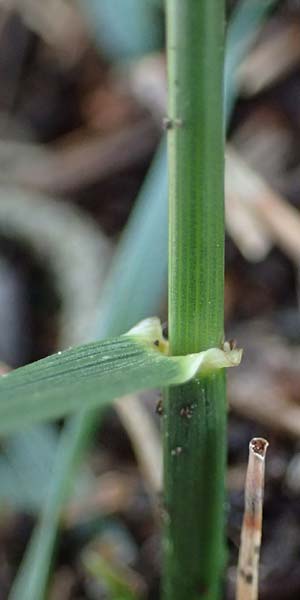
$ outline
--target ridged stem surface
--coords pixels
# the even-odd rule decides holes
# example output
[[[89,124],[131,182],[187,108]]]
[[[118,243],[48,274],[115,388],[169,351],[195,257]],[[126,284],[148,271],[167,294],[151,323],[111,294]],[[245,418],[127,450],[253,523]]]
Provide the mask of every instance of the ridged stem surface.
[[[224,0],[167,0],[167,34],[169,101],[167,125],[168,134],[169,190],[169,334],[171,353],[175,355],[190,353],[221,345],[223,341],[224,273],[224,216],[223,183],[224,155],[222,105],[224,30]],[[163,590],[164,600],[216,600],[219,596],[224,563],[224,477],[226,450],[226,420],[225,379],[222,371],[207,377],[199,377],[187,384],[171,388],[167,391],[164,406],[164,460],[165,506],[164,574]]]

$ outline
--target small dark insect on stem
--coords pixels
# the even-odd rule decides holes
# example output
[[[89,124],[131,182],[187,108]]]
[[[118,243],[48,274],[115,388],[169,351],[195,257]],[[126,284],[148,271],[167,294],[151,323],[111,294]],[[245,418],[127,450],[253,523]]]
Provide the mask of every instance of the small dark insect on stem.
[[[163,128],[168,131],[173,129],[176,127],[180,127],[184,124],[183,123],[182,119],[178,118],[164,117],[163,120]]]
[[[156,413],[160,416],[162,416],[164,411],[163,410],[163,403],[162,399],[159,399],[158,403],[157,401],[156,409]]]
[[[163,336],[167,341],[168,339],[168,321],[165,321],[162,325],[162,330]]]

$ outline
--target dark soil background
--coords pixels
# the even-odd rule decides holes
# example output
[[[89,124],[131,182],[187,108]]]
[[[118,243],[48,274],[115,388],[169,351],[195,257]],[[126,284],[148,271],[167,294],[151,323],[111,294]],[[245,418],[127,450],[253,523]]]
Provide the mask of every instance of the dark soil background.
[[[281,0],[269,15],[248,57],[237,69],[241,90],[230,125],[229,140],[238,156],[249,168],[242,182],[230,176],[225,190],[228,198],[226,253],[226,337],[236,339],[245,352],[242,367],[229,375],[228,498],[228,573],[223,598],[233,599],[243,505],[243,492],[249,440],[258,435],[270,440],[267,460],[260,584],[260,600],[297,600],[300,595],[300,324],[299,301],[300,228],[300,7],[298,0]],[[113,249],[123,229],[163,132],[162,119],[165,112],[165,58],[159,41],[152,42],[156,52],[125,61],[108,49],[100,26],[97,34],[91,29],[81,4],[49,1],[42,9],[38,1],[19,3],[7,2],[0,9],[0,206],[1,184],[15,186],[27,194],[42,194],[56,206],[57,217],[63,205],[79,208],[82,221],[89,217],[104,242]],[[90,491],[67,505],[48,595],[51,600],[92,600],[110,598],[158,598],[161,562],[160,531],[163,510],[160,497],[152,493],[135,457],[134,446],[115,412],[111,411],[102,423],[85,463],[94,476]],[[55,352],[61,343],[61,316],[68,318],[69,307],[62,276],[58,286],[55,257],[48,261],[37,241],[32,244],[20,225],[8,231],[0,209],[0,356],[4,368],[15,367]],[[36,520],[39,499],[32,488],[32,502],[23,501],[22,485],[9,495],[0,471],[0,599],[6,599]],[[126,584],[132,595],[114,595],[101,571],[93,572],[86,557],[90,551],[98,554]],[[159,428],[159,417],[155,411],[158,393],[141,398],[149,417]],[[29,204],[24,218],[39,228],[38,212]],[[157,39],[162,41],[163,15],[157,8]],[[167,303],[164,299],[160,316],[165,320]],[[3,457],[12,456],[3,443]],[[228,2],[229,18],[235,2]],[[109,262],[109,250],[102,260]],[[249,200],[243,202],[247,187]]]

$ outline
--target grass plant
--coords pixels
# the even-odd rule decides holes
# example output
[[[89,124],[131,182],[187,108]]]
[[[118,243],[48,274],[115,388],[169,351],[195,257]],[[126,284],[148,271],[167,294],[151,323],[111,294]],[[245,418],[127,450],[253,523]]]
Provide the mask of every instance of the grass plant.
[[[212,11],[217,11],[223,23],[222,5],[217,7],[215,0],[179,2],[169,0],[168,11],[171,36],[178,35],[174,21],[175,11],[193,8],[198,36],[192,35],[195,46],[189,43],[180,59],[189,66],[183,81],[195,95],[186,115],[181,117],[175,95],[171,97],[170,114],[177,126],[169,131],[173,169],[172,200],[170,296],[170,336],[172,353],[194,351],[222,341],[223,321],[222,299],[223,293],[223,228],[221,210],[222,147],[220,106],[221,32],[213,29]],[[212,598],[217,595],[224,556],[222,547],[224,438],[225,424],[223,375],[198,379],[186,385],[183,397],[179,386],[174,393],[174,407],[170,405],[171,395],[167,396],[165,434],[167,502],[174,503],[175,493],[178,489],[182,499],[176,508],[177,530],[173,528],[174,521],[167,523],[166,568],[173,556],[174,562],[165,580],[165,597],[180,598],[176,571],[187,569],[180,579],[180,590],[191,590],[190,598]],[[162,146],[156,158],[119,247],[103,297],[96,337],[118,335],[140,319],[157,312],[164,288],[164,277],[166,269],[166,186],[165,151]],[[99,411],[81,410],[65,427],[58,450],[45,506],[11,595],[14,600],[39,600],[44,598],[62,508],[71,490],[71,483],[93,430],[101,417]],[[237,90],[233,76],[233,68],[250,46],[241,43],[244,38],[243,24],[247,24],[251,40],[271,3],[255,2],[257,20],[243,19],[249,7],[248,0],[243,0],[238,6],[228,35],[226,79],[226,114],[229,118]],[[217,70],[212,74],[207,73],[208,67],[200,56],[200,45],[209,44],[205,53],[219,51]],[[207,90],[219,116],[214,124],[211,110],[209,123],[204,123],[203,98]],[[190,499],[194,517],[197,510],[192,546],[188,545],[185,529]],[[200,398],[196,412],[191,415],[185,404],[188,391]],[[203,482],[208,491],[207,501],[196,505],[192,492],[202,489]],[[178,189],[179,176],[188,191],[188,212],[182,213],[184,191]],[[208,194],[218,211],[215,215],[201,200]],[[192,461],[180,449],[191,444],[196,453]],[[194,214],[191,200],[194,193],[202,205]],[[214,144],[209,149],[206,144],[212,140],[210,126],[215,128]],[[210,541],[210,518],[217,518]],[[183,69],[173,56],[171,69]],[[202,134],[202,147],[196,139],[195,131]],[[183,34],[186,20],[177,24]],[[209,552],[200,540],[199,533],[208,544]],[[214,30],[218,34],[214,42],[209,38]],[[185,497],[188,477],[192,483]],[[179,563],[186,547],[187,553],[183,563]],[[217,197],[213,196],[214,185],[218,186]],[[192,126],[187,126],[186,118],[192,118]],[[195,268],[195,255],[201,260]],[[216,97],[212,89],[217,80]],[[134,303],[128,301],[134,291]],[[192,519],[188,518],[188,525],[191,530]],[[178,407],[183,410],[179,420]],[[206,259],[212,268],[208,272]],[[220,539],[220,553],[216,550]],[[217,577],[213,583],[213,569]],[[192,55],[187,60],[187,49]],[[184,520],[179,525],[178,516]],[[214,229],[217,237],[214,244]],[[186,583],[191,576],[191,584]]]

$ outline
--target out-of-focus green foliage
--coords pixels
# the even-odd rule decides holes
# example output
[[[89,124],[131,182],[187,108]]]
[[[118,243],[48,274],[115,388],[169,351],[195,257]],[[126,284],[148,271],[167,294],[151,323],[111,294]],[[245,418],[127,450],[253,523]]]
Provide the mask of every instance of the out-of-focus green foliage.
[[[278,2],[278,0],[241,0],[233,13],[228,27],[225,60],[224,82],[225,86],[224,101],[225,123],[229,123],[238,92],[238,84],[236,80],[236,70],[239,65],[253,44],[268,13]]]
[[[97,44],[111,59],[126,60],[157,50],[162,46],[163,38],[161,13],[158,9],[158,3],[152,0],[76,0],[93,34]]]

